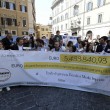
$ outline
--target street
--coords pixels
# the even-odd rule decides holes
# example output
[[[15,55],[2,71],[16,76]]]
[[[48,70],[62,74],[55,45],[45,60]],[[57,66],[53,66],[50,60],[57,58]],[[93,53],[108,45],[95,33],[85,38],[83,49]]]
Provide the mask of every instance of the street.
[[[99,94],[89,93],[80,91],[65,89],[58,88],[46,87],[28,87],[20,86],[18,87],[13,87],[12,86],[11,91],[8,92],[5,90],[0,93],[0,110],[110,110],[110,97],[108,96],[103,95]]]

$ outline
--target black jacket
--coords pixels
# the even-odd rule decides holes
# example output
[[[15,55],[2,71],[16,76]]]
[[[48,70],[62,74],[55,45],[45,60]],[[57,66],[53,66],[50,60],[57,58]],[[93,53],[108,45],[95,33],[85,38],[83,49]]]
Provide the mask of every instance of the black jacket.
[[[11,49],[14,50],[19,50],[18,45],[16,44],[14,45],[13,45]]]
[[[110,53],[110,45],[107,45],[105,49],[105,52]]]
[[[101,51],[105,50],[103,46],[101,44],[97,46],[96,52],[103,52]]]

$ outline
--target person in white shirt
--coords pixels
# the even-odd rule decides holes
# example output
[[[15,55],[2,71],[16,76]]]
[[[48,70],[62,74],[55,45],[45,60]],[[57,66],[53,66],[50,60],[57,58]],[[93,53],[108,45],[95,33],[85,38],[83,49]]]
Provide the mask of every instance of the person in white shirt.
[[[58,52],[64,52],[63,48],[60,46],[60,42],[59,41],[55,41],[54,44],[54,48],[50,51],[55,52],[55,51]]]
[[[83,41],[82,40],[79,44],[79,49],[78,47],[77,52],[85,52],[85,47],[84,49],[85,45],[85,42]]]
[[[16,44],[14,46],[13,44],[12,50],[16,50],[23,51],[23,38],[18,37],[16,40]]]

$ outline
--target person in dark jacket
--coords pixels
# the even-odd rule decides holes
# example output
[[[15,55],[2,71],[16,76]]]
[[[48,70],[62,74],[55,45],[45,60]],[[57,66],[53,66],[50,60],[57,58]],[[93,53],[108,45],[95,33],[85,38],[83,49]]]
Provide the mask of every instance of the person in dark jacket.
[[[50,50],[54,48],[54,39],[53,41],[54,35],[51,35],[50,39],[49,40],[49,46]]]
[[[10,33],[8,33],[6,37],[2,39],[2,40],[4,47],[5,50],[11,49],[14,44],[13,43],[12,34]]]
[[[100,43],[97,47],[96,52],[100,52],[104,51],[107,45],[108,36],[107,38],[107,36],[103,36],[102,38],[101,36]]]
[[[34,48],[35,44],[34,43],[34,37],[31,33],[30,36],[29,34],[30,38],[29,40],[31,45],[31,48]]]
[[[107,47],[106,45],[105,51],[106,53],[110,53],[110,38],[109,36],[107,43]]]
[[[60,42],[60,46],[62,46],[63,42],[62,36],[60,35],[60,31],[58,31],[60,30],[56,31],[56,34],[53,39],[55,44],[56,40],[58,42]]]

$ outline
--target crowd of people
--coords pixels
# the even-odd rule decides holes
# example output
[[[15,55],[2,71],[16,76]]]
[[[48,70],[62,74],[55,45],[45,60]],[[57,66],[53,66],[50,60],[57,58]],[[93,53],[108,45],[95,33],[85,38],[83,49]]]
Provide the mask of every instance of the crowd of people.
[[[93,42],[90,42],[88,39],[82,40],[81,37],[77,37],[77,43],[75,44],[73,44],[73,41],[69,41],[65,44],[63,41],[63,39],[61,35],[60,36],[60,31],[58,31],[57,30],[56,35],[51,35],[50,39],[49,40],[44,36],[41,38],[34,39],[34,38],[31,33],[29,36],[30,37],[18,37],[16,40],[16,42],[13,42],[13,39],[11,33],[8,33],[7,36],[0,41],[0,50],[10,50],[8,49],[15,50],[27,50],[44,51],[50,51],[55,52],[53,51],[60,52],[82,52],[93,53],[97,52],[99,53],[105,51],[103,52],[110,53],[110,37],[106,36],[102,36],[102,37],[97,39]]]
[[[17,50],[21,51],[26,50],[45,51],[45,52],[49,51],[56,52],[81,52],[94,53],[98,52],[97,53],[105,52],[106,53],[110,53],[110,37],[105,36],[101,36],[103,37],[97,39],[93,42],[89,42],[89,40],[88,39],[82,40],[81,41],[81,37],[77,37],[77,43],[75,44],[74,45],[72,41],[68,41],[66,45],[63,41],[62,35],[61,37],[60,32],[61,31],[57,31],[55,36],[53,35],[52,34],[49,40],[44,36],[41,38],[34,39],[34,38],[31,33],[29,36],[30,37],[18,37],[16,40],[16,42],[13,42],[12,34],[10,33],[6,34],[8,35],[0,41],[0,50]],[[6,87],[7,91],[11,90],[10,89],[10,87]],[[1,89],[0,89],[1,92],[3,90]]]

